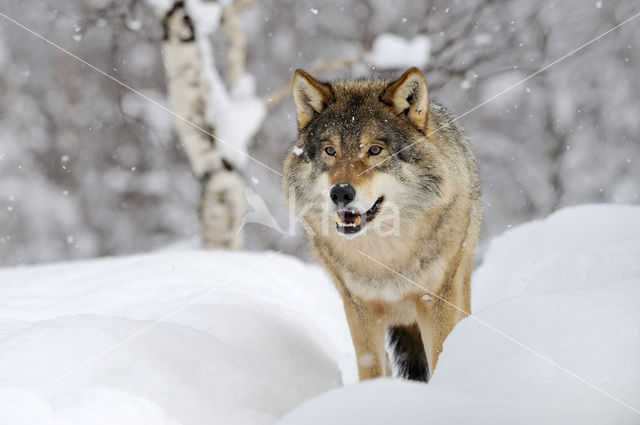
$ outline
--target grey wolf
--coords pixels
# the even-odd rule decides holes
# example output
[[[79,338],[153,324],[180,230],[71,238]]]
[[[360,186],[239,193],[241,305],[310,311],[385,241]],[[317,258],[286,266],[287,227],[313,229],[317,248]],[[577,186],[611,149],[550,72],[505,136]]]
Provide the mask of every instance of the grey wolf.
[[[396,81],[372,80],[320,82],[301,69],[294,73],[293,91],[297,112],[298,138],[289,150],[284,163],[283,188],[290,204],[305,225],[311,250],[330,274],[341,296],[356,354],[360,380],[393,375],[385,345],[386,337],[399,375],[407,379],[427,381],[434,371],[445,339],[460,319],[470,312],[470,281],[482,218],[481,194],[476,160],[465,132],[441,104],[429,100],[426,81],[420,69],[410,68]]]

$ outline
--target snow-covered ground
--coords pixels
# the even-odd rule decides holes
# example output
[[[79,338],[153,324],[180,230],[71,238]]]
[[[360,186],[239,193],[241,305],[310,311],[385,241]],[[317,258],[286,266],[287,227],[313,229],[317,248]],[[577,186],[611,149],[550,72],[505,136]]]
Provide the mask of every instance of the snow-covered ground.
[[[466,318],[448,338],[432,381],[427,385],[389,379],[356,385],[354,357],[339,298],[321,269],[277,253],[225,253],[176,248],[146,255],[0,270],[0,424],[266,424],[278,422],[285,424],[491,423],[640,424],[640,207],[606,205],[564,209],[545,220],[517,227],[494,240],[475,274],[473,284],[474,318]]]

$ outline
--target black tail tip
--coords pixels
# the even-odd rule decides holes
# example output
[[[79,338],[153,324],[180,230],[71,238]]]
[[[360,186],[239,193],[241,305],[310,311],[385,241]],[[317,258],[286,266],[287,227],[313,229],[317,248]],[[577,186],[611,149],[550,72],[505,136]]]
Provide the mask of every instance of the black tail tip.
[[[393,353],[392,357],[396,366],[399,376],[409,380],[424,382],[428,382],[430,377],[429,372],[428,362],[417,323],[409,326],[394,326],[389,328],[388,333],[388,341]]]

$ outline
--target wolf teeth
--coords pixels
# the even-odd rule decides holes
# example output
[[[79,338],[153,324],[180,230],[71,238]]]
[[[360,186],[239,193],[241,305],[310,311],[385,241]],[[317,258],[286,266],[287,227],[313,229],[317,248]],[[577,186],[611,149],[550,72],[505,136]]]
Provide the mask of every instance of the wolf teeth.
[[[342,227],[356,227],[360,226],[361,222],[361,216],[357,216],[354,221],[353,223],[347,223],[343,221],[338,213],[336,213],[336,222]]]

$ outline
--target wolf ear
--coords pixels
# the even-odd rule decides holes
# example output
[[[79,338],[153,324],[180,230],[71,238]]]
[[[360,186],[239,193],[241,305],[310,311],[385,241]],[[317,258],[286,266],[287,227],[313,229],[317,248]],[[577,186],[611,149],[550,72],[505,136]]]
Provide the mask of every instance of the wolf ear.
[[[293,93],[295,102],[297,109],[297,118],[299,129],[303,129],[311,120],[315,115],[320,113],[333,98],[333,94],[330,86],[315,79],[303,70],[299,69],[295,71],[293,81]]]
[[[416,127],[422,131],[426,130],[427,121],[428,99],[428,92],[425,79],[421,71],[417,67],[412,67],[405,72],[399,79],[391,84],[385,91],[380,98],[383,102],[392,107],[393,111],[397,114],[405,113],[407,117]]]

